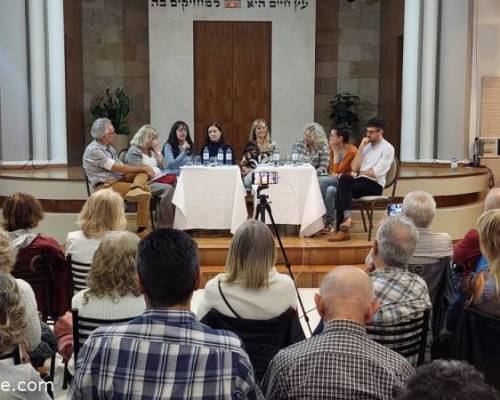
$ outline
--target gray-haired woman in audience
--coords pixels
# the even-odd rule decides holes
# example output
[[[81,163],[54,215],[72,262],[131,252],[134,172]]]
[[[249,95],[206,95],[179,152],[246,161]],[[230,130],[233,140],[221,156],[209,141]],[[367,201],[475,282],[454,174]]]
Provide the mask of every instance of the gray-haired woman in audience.
[[[293,280],[287,275],[278,273],[274,265],[276,261],[276,252],[275,243],[270,229],[264,223],[254,220],[248,220],[238,228],[232,240],[226,262],[226,272],[218,275],[207,283],[196,314],[201,320],[212,308],[229,317],[236,317],[225,303],[220,292],[221,290],[227,301],[240,317],[245,319],[266,320],[279,316],[289,308],[297,309],[297,300]]]
[[[127,164],[134,165],[148,165],[159,175],[166,167],[166,163],[161,151],[161,147],[158,140],[159,134],[153,126],[149,125],[144,125],[139,129],[130,142],[130,147],[127,152],[125,160]],[[172,199],[174,191],[174,187],[166,183],[159,183],[154,181],[148,184],[152,192],[160,194],[161,200],[158,206],[156,217],[157,227],[172,227],[174,215],[174,207],[172,203]]]

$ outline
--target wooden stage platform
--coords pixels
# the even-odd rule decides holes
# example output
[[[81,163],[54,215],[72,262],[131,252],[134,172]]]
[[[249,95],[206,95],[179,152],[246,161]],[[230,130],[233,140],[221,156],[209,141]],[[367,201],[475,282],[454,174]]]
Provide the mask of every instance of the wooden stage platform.
[[[463,167],[453,170],[448,165],[436,164],[415,164],[403,163],[400,170],[396,193],[400,201],[406,193],[415,190],[424,190],[434,195],[438,207],[431,230],[449,232],[453,239],[459,239],[470,227],[474,226],[483,209],[484,197],[489,189],[490,171],[485,168],[473,168]],[[45,216],[39,230],[63,243],[68,232],[78,229],[76,225],[76,217],[87,197],[82,169],[78,167],[14,168],[0,168],[0,207],[6,196],[18,191],[30,193],[41,201],[45,211]],[[284,243],[300,287],[317,287],[322,276],[334,266],[347,264],[354,265],[362,265],[371,245],[362,229],[362,223],[358,212],[353,213],[355,228],[350,241],[339,243],[330,243],[324,237],[298,238],[297,229],[282,226]],[[224,270],[225,260],[230,241],[230,235],[226,232],[204,234],[197,231],[194,236],[199,246],[203,277],[203,282]],[[284,270],[280,253],[278,263],[278,270]],[[384,214],[382,210],[375,213],[376,221]],[[133,225],[133,215],[128,215],[129,220]]]

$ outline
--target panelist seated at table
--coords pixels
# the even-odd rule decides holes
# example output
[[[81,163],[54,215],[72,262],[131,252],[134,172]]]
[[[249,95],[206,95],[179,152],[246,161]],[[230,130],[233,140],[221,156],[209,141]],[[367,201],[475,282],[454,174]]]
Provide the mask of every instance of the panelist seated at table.
[[[249,135],[249,141],[257,146],[256,153],[252,152],[252,158],[248,158],[246,150],[241,161],[241,167],[244,183],[246,188],[250,188],[252,184],[252,173],[255,168],[255,161],[259,164],[263,164],[272,162],[273,153],[278,150],[277,143],[271,140],[271,134],[264,119],[256,119],[252,124]]]
[[[201,159],[203,159],[203,154],[206,148],[208,150],[210,158],[217,158],[220,148],[223,152],[223,160],[224,164],[234,164],[234,151],[231,145],[225,143],[224,135],[222,127],[216,123],[212,123],[207,126],[206,133],[206,142],[201,149],[200,154]]]
[[[316,170],[318,176],[328,174],[329,158],[329,154],[327,138],[323,128],[320,124],[314,122],[306,125],[303,131],[303,138],[295,143],[292,148],[292,154],[296,154],[299,161],[311,164]]]
[[[349,143],[350,137],[350,131],[346,128],[342,128],[332,127],[329,142],[330,156],[330,160],[328,169],[329,175],[321,176],[319,181],[322,197],[324,201],[327,212],[325,216],[325,227],[321,233],[329,233],[334,229],[335,213],[335,199],[339,178],[345,174],[350,174],[351,170],[351,163],[357,153],[357,147]]]
[[[130,165],[146,165],[151,167],[155,172],[155,176],[159,176],[166,167],[165,161],[160,149],[161,149],[158,139],[159,135],[155,128],[150,125],[143,125],[137,132],[132,139],[124,161]],[[173,226],[174,210],[172,203],[174,188],[171,184],[156,182],[155,181],[148,184],[152,192],[159,195],[161,200],[156,211],[156,224],[158,228],[168,228]]]
[[[147,184],[149,177],[154,177],[154,171],[149,165],[127,165],[120,162],[117,155],[116,151],[112,146],[116,134],[113,126],[110,120],[106,118],[100,118],[93,122],[91,130],[91,134],[94,139],[86,148],[83,155],[83,166],[86,175],[95,190],[109,187],[116,191],[127,200],[133,202],[137,202],[137,233],[141,238],[148,233],[147,228],[149,217],[150,188]]]
[[[180,174],[180,167],[186,165],[190,159],[190,156],[194,154],[194,145],[190,135],[189,127],[184,121],[176,121],[172,126],[167,141],[164,145],[163,150],[163,154],[165,162],[165,168],[173,173]]]
[[[349,230],[352,225],[351,214],[352,202],[352,198],[357,198],[365,196],[377,196],[381,194],[386,183],[386,176],[392,165],[394,158],[394,147],[387,141],[383,138],[385,123],[384,118],[374,117],[367,121],[366,135],[361,141],[358,152],[352,162],[351,167],[352,171],[350,175],[344,175],[340,177],[337,190],[335,202],[336,210],[336,227],[337,233],[328,239],[330,241],[341,241],[350,239]]]

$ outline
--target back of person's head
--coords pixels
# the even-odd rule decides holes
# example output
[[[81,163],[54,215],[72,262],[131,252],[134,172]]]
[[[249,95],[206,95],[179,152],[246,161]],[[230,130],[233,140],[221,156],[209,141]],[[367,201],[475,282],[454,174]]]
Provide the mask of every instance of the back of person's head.
[[[194,290],[196,290],[199,279],[199,267],[197,245],[195,241],[186,233],[175,229],[163,228],[154,231],[147,235],[139,244],[137,268],[140,281],[148,304],[153,307],[164,308],[187,304]]]
[[[91,129],[91,136],[95,139],[101,139],[105,134],[106,128],[108,125],[112,125],[111,121],[107,118],[99,118],[94,121],[92,126]]]
[[[19,289],[14,278],[5,272],[0,272],[0,354],[10,351],[16,345],[21,342],[26,321],[25,314],[25,310],[23,306]]]
[[[315,294],[315,300],[318,311],[323,319],[327,321],[334,319],[348,319],[359,323],[363,325],[371,320],[378,307],[378,304],[374,296],[373,284],[370,277],[361,269],[353,266],[340,266],[335,268],[323,277],[320,287],[320,294]]]
[[[500,294],[500,209],[495,209],[484,212],[480,217],[478,221],[478,228],[480,239],[480,245],[482,254],[488,259],[489,265],[489,270],[491,275],[496,281],[497,294]]]
[[[126,225],[126,219],[123,200],[118,193],[111,189],[102,189],[93,193],[85,203],[78,217],[78,223],[81,229],[87,238],[96,238],[102,236],[105,232],[125,229]]]
[[[12,268],[15,263],[16,259],[16,253],[14,248],[11,242],[9,234],[4,229],[0,228],[0,271],[7,273],[10,273]]]
[[[499,393],[485,382],[483,374],[470,365],[462,361],[452,360],[434,360],[432,363],[419,367],[414,375],[407,381],[406,388],[398,395],[397,400],[495,400],[500,399]]]
[[[369,127],[377,128],[379,130],[383,130],[385,127],[385,121],[383,118],[379,117],[371,117],[367,122],[366,126]]]
[[[26,229],[35,228],[43,218],[43,209],[41,203],[32,195],[24,193],[15,193],[7,197],[2,206],[3,219],[4,221],[3,225],[6,230],[11,232],[20,229]]]
[[[425,228],[429,227],[435,215],[436,209],[436,203],[432,195],[423,191],[414,191],[409,193],[404,197],[402,206],[403,214],[412,220],[416,227]]]
[[[155,128],[151,125],[147,124],[141,127],[136,133],[131,140],[130,145],[136,146],[142,148],[148,143],[150,144],[154,139],[158,139],[159,135]]]
[[[418,238],[418,233],[412,221],[406,217],[402,216],[387,216],[381,223],[377,232],[376,241],[374,245],[374,249],[375,255],[379,257],[386,266],[395,267],[405,267],[415,251]]]
[[[274,266],[276,258],[276,250],[273,236],[269,228],[263,223],[259,221],[250,219],[244,222],[235,233],[231,242],[226,262],[226,282],[241,281],[242,287],[256,289],[268,286],[268,278],[270,269]]]
[[[136,234],[126,231],[119,232],[111,232],[106,235],[101,242],[94,255],[88,278],[88,285],[89,289],[84,296],[85,302],[92,295],[100,298],[106,296],[113,298],[123,297],[127,294],[140,295],[136,280],[136,272],[138,245],[140,240]]]
[[[492,188],[489,192],[485,199],[484,208],[485,211],[496,209],[500,209],[500,188]]]

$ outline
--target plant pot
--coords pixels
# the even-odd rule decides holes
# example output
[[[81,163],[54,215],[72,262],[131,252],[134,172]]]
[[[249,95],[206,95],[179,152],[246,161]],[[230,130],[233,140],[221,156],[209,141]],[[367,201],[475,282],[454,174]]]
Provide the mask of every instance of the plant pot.
[[[113,142],[113,146],[117,152],[119,154],[121,150],[127,149],[129,146],[130,139],[128,135],[121,134],[117,134]]]

